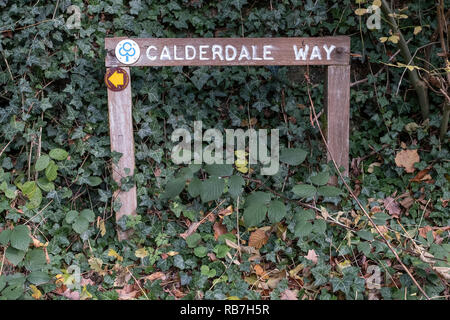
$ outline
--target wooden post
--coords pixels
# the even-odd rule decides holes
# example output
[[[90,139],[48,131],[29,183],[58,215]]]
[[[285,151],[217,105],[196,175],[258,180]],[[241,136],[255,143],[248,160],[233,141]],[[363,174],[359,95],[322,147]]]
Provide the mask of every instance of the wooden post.
[[[112,175],[115,182],[120,186],[121,184],[121,178],[128,176],[132,176],[134,173],[135,162],[133,128],[131,89],[131,82],[130,71],[128,67],[122,67],[127,73],[130,80],[126,88],[121,91],[113,91],[108,88],[108,106],[110,133],[111,150],[122,153],[122,156],[117,165],[112,163]],[[122,204],[121,208],[116,214],[116,222],[125,215],[135,215],[137,206],[136,185],[133,188],[126,192],[118,190],[114,195],[114,199],[118,198]],[[124,232],[118,230],[118,234],[119,240],[125,240],[131,231]],[[127,167],[129,170],[128,174],[124,171]]]
[[[332,154],[338,166],[344,168],[343,176],[348,176],[349,170],[349,127],[350,105],[350,65],[332,65],[328,67],[327,92],[327,141],[329,149],[328,157],[328,161],[331,161],[330,153]]]
[[[105,38],[105,48],[108,53],[105,60],[105,65],[108,69],[116,67],[122,68],[129,77],[129,66],[223,66],[243,65],[248,66],[279,65],[328,65],[328,91],[327,95],[328,115],[328,142],[330,151],[339,166],[345,167],[344,175],[348,175],[349,161],[349,136],[350,38],[345,35],[335,37],[305,38],[141,38],[134,39],[120,38]],[[134,174],[134,149],[131,104],[131,80],[128,84],[123,78],[124,72],[117,70],[111,71],[112,74],[105,75],[105,84],[113,89],[108,89],[108,102],[110,125],[111,149],[123,154],[118,165],[113,165],[113,179],[120,185],[120,178]],[[117,192],[123,207],[116,214],[116,221],[125,215],[135,215],[137,206],[136,186],[127,192]],[[119,239],[126,239],[128,233],[119,232]],[[125,168],[130,168],[129,172],[125,174]]]

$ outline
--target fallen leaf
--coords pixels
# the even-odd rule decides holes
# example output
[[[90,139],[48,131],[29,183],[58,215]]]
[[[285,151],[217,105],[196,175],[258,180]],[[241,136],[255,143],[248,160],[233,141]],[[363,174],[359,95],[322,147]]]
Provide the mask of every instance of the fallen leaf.
[[[231,215],[233,212],[233,208],[231,204],[229,207],[228,205],[228,207],[224,209],[219,211],[218,214],[221,219],[222,219],[226,216]]]
[[[116,291],[119,295],[119,300],[128,300],[135,299],[137,294],[140,292],[138,290],[134,290],[134,286],[132,285],[125,285],[123,289],[116,289]]]
[[[184,239],[185,239],[190,235],[192,235],[197,229],[200,226],[201,222],[194,222],[190,224],[187,231],[181,234],[178,235]]]
[[[30,289],[32,290],[32,297],[37,300],[41,300],[40,299],[42,296],[42,294],[38,288],[34,285],[30,285]]]
[[[103,263],[103,261],[101,259],[93,257],[92,257],[88,260],[89,266],[90,264],[91,269],[99,273],[102,273],[103,271],[102,267]]]
[[[300,264],[293,269],[289,271],[289,276],[292,278],[296,279],[300,279],[300,277],[296,275],[305,268],[303,264]]]
[[[367,13],[368,12],[367,9],[363,8],[359,8],[355,10],[355,14],[359,16],[361,16]]]
[[[140,248],[135,251],[135,256],[142,259],[143,258],[147,257],[149,254],[146,248]]]
[[[401,210],[401,209],[399,205],[395,200],[394,198],[390,197],[389,197],[385,199],[384,198],[383,203],[385,208],[388,212],[389,214],[398,218],[399,216],[400,218]]]
[[[74,300],[80,300],[80,293],[76,291],[72,291],[69,289],[68,289],[62,293],[62,296],[66,297],[67,299]]]
[[[395,158],[395,162],[398,167],[404,167],[406,172],[408,173],[412,173],[415,171],[414,164],[420,161],[420,158],[416,149],[414,150],[402,150],[398,152]]]
[[[269,278],[269,277],[262,267],[258,264],[256,264],[253,268],[257,276],[261,279],[265,280]]]
[[[367,170],[368,173],[373,173],[374,171],[374,167],[379,167],[381,166],[381,162],[374,162],[370,164]]]
[[[448,281],[450,281],[450,268],[448,267],[433,267],[433,269]]]
[[[157,272],[153,273],[148,276],[144,277],[144,279],[150,281],[154,281],[160,279],[165,280],[166,278],[165,274],[162,272]]]
[[[213,227],[214,233],[214,237],[216,241],[217,241],[219,237],[223,234],[227,233],[228,231],[225,225],[224,225],[220,222],[218,221],[214,223]]]
[[[318,257],[315,251],[316,250],[311,249],[309,251],[308,249],[308,254],[305,256],[304,257],[309,260],[313,262],[315,264],[317,263],[318,259]]]
[[[106,232],[106,228],[104,220],[100,219],[100,217],[97,218],[99,218],[97,222],[97,227],[99,228],[100,232],[100,234],[102,237],[105,236]]]
[[[429,173],[430,169],[425,169],[418,172],[415,177],[410,180],[412,182],[419,182],[423,181],[432,180],[432,178],[430,174]]]
[[[269,237],[265,230],[268,228],[260,228],[251,233],[251,234],[249,238],[249,246],[259,249],[268,242]]]
[[[414,29],[413,34],[414,32],[414,36],[415,35],[419,34],[422,30],[422,27],[420,26],[416,26]]]
[[[297,296],[298,294],[298,290],[293,290],[287,289],[281,293],[280,298],[282,300],[298,300]]]
[[[404,198],[404,199],[399,202],[404,208],[408,210],[414,203],[414,199],[412,197],[408,196]]]
[[[123,261],[123,257],[118,254],[114,249],[110,249],[108,252],[108,256],[113,257],[119,261]]]

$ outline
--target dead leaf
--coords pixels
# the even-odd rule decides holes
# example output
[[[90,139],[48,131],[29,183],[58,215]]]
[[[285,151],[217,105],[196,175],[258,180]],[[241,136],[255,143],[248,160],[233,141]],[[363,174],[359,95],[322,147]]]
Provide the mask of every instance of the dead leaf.
[[[132,285],[125,285],[123,289],[116,289],[116,291],[119,295],[119,300],[128,300],[135,299],[137,294],[140,292],[138,290],[134,290],[134,286]]]
[[[37,300],[41,300],[40,299],[42,296],[42,294],[40,290],[34,285],[30,285],[30,289],[32,290],[32,297]]]
[[[260,228],[251,233],[251,234],[249,238],[249,246],[259,249],[268,242],[269,237],[265,230],[268,228]]]
[[[220,222],[218,221],[214,223],[213,227],[214,233],[214,237],[216,241],[217,241],[219,237],[223,234],[226,234],[228,231],[225,225],[224,225]]]
[[[114,269],[116,272],[116,277],[114,282],[114,286],[117,287],[124,287],[128,282],[131,278],[131,274],[130,273],[127,269],[122,266],[118,264],[117,263],[114,267]]]
[[[260,279],[265,280],[269,278],[268,274],[267,274],[261,266],[262,265],[256,264],[253,268],[256,274]]]
[[[404,198],[404,199],[399,202],[404,208],[408,210],[414,203],[414,199],[412,197],[408,196]]]
[[[433,267],[433,269],[448,281],[450,281],[450,268],[448,267]]]
[[[80,300],[80,296],[79,292],[75,291],[71,291],[69,288],[62,293],[62,296],[66,297],[67,299],[74,300]]]
[[[221,219],[222,219],[226,216],[231,215],[233,212],[233,208],[231,204],[229,207],[228,205],[228,207],[224,209],[219,211],[218,214]]]
[[[187,231],[181,234],[178,235],[184,239],[185,239],[189,236],[193,234],[197,229],[200,226],[201,222],[194,222],[190,224]]]
[[[113,257],[119,261],[123,261],[123,257],[118,254],[114,249],[110,249],[108,252],[108,255],[109,257]]]
[[[241,123],[241,127],[253,126],[256,125],[257,121],[257,119],[255,118],[250,118],[250,121],[246,119],[242,120]]]
[[[390,197],[384,199],[383,202],[385,208],[388,212],[389,214],[398,218],[401,214],[401,209],[399,205],[394,198]]]
[[[395,162],[398,167],[404,167],[406,172],[408,173],[412,173],[415,171],[414,164],[420,161],[420,158],[418,154],[417,149],[413,150],[403,150],[397,153],[396,157],[395,158]]]
[[[142,259],[148,256],[149,254],[146,248],[145,247],[143,248],[137,249],[135,252],[135,256]]]
[[[289,276],[292,278],[296,279],[300,279],[300,277],[296,275],[305,268],[303,264],[300,264],[293,269],[289,271]]]
[[[432,178],[430,174],[429,173],[430,169],[426,169],[419,171],[415,177],[410,180],[412,182],[420,182],[430,180],[432,180]]]
[[[287,289],[281,293],[280,298],[282,300],[298,300],[297,296],[298,294],[298,290],[293,290]]]
[[[165,274],[162,272],[157,272],[153,273],[148,276],[147,276],[143,278],[147,281],[154,281],[160,279],[165,280],[166,278]]]
[[[309,251],[308,249],[308,254],[305,256],[304,257],[309,260],[313,262],[315,264],[317,263],[318,259],[318,257],[315,251],[316,250],[311,249]]]

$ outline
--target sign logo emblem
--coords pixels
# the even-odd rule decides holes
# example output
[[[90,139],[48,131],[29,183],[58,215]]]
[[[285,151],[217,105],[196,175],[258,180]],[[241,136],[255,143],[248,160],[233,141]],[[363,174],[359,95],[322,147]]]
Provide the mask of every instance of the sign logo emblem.
[[[134,41],[130,39],[126,39],[121,41],[116,45],[115,51],[115,55],[118,60],[122,63],[128,65],[135,63],[139,58],[140,56],[140,49],[138,44]]]
[[[128,74],[124,69],[120,68],[109,68],[106,73],[104,80],[106,85],[110,90],[115,91],[121,91],[125,89],[128,85],[129,83],[129,78]]]

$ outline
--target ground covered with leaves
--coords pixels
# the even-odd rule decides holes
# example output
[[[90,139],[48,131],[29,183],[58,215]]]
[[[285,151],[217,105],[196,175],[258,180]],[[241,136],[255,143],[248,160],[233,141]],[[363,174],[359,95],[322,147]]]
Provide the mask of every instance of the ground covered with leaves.
[[[449,299],[450,258],[449,229],[449,164],[448,133],[439,139],[444,98],[437,81],[429,91],[429,119],[422,119],[418,99],[405,72],[416,68],[431,83],[445,73],[434,2],[425,1],[393,1],[395,16],[414,56],[414,68],[397,53],[398,38],[384,18],[378,31],[366,29],[368,1],[296,1],[198,0],[158,1],[131,0],[49,1],[0,0],[0,299],[394,299]],[[121,156],[110,152],[106,89],[104,85],[104,38],[115,36],[146,37],[295,37],[350,34],[352,42],[350,176],[333,187],[326,184],[337,171],[332,164],[326,162],[326,149],[311,113],[313,104],[322,128],[326,127],[323,111],[325,69],[286,67],[177,67],[132,69],[133,111],[137,165],[134,177],[123,178],[121,187],[124,191],[137,184],[138,201],[137,216],[116,222],[114,218],[120,203],[113,196],[118,187],[111,177],[111,164]],[[204,128],[280,129],[281,166],[276,176],[260,176],[260,166],[246,166],[245,152],[241,150],[242,163],[227,166],[205,165],[177,166],[169,158],[174,144],[169,137],[174,129],[184,127],[191,130],[195,121],[202,120]],[[118,242],[116,228],[135,230],[127,241]],[[80,9],[80,28],[67,28],[75,23],[73,4]]]

